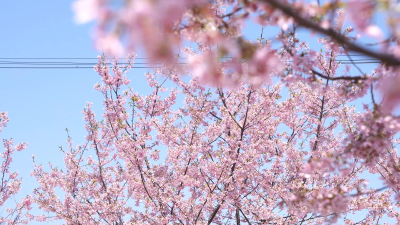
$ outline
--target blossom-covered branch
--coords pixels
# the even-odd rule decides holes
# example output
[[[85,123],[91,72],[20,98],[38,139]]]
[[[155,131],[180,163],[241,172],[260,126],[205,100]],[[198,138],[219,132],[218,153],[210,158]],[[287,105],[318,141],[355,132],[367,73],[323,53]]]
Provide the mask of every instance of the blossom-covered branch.
[[[19,172],[10,172],[10,166],[13,160],[13,154],[17,151],[21,151],[27,147],[27,143],[20,143],[14,146],[14,143],[12,139],[8,140],[7,139],[3,139],[4,152],[0,156],[4,159],[1,160],[0,173],[0,207],[3,207],[6,202],[12,200],[13,196],[19,192],[22,179],[17,178]],[[17,224],[27,224],[29,221],[29,216],[27,217],[26,211],[29,211],[31,208],[32,201],[30,196],[27,196],[22,202],[17,204],[14,209],[9,208],[4,210],[0,216],[0,223]],[[3,127],[6,127],[9,120],[6,112],[0,112],[0,134]]]

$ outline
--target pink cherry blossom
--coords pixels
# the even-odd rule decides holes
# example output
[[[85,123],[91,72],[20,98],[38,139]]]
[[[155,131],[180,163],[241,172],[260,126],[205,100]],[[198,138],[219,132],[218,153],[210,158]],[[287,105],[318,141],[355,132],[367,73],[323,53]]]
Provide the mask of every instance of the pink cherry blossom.
[[[116,2],[99,0],[78,0],[73,5],[76,23],[95,22],[94,47],[115,59],[110,60],[103,54],[94,68],[101,81],[93,86],[103,97],[103,110],[98,113],[89,101],[82,111],[85,124],[85,143],[76,145],[67,132],[67,145],[60,149],[64,155],[64,167],[50,164],[45,166],[35,162],[32,176],[38,181],[35,190],[0,219],[1,223],[46,221],[48,213],[67,224],[318,224],[334,223],[355,224],[378,224],[384,216],[399,223],[400,160],[398,154],[400,123],[396,110],[399,104],[399,68],[400,63],[398,15],[394,1],[352,0],[345,2],[336,1],[226,0],[140,0]],[[2,179],[1,206],[20,190],[21,179],[10,167],[15,152],[26,148],[28,144],[5,139],[1,167]],[[134,55],[127,56],[127,65],[122,66],[117,58],[133,51],[142,52],[151,64],[162,65],[145,74],[149,91],[146,95],[126,86],[130,83],[127,74],[134,64]],[[373,71],[365,71],[354,62],[353,53],[367,56],[380,63]],[[250,23],[261,26],[257,41],[247,40],[244,27]],[[382,188],[371,188],[364,174],[372,174],[381,178]],[[380,48],[365,46],[363,34],[376,39]],[[386,15],[388,22],[379,28],[375,22],[377,13]],[[0,113],[0,131],[8,122],[7,113]],[[34,215],[29,212],[36,204],[43,215]],[[355,101],[364,103],[364,108],[356,112]],[[360,220],[347,219],[353,214],[360,215]],[[308,32],[310,36],[299,35],[300,30]]]
[[[20,151],[27,147],[27,143],[23,143],[17,144],[14,148],[13,143],[13,139],[7,140],[8,139],[3,139],[4,152],[0,154],[1,155],[0,166],[0,174],[1,178],[0,189],[0,207],[3,207],[6,202],[10,202],[14,200],[14,196],[20,191],[20,186],[23,180],[18,178],[18,172],[11,172],[11,164],[13,160],[13,155],[15,152],[15,150]],[[0,223],[17,224],[15,223],[23,224],[27,224],[30,219],[26,217],[31,205],[26,205],[24,199],[23,203],[17,203],[14,208],[11,209],[9,208],[4,211],[7,211],[0,216]],[[9,121],[8,117],[7,112],[0,112],[0,133],[2,127],[6,127]]]
[[[96,84],[95,88],[104,96],[104,113],[98,118],[89,102],[83,110],[87,142],[75,146],[68,133],[67,148],[61,148],[64,154],[65,169],[61,169],[50,164],[48,169],[37,163],[32,174],[39,183],[33,194],[33,202],[46,212],[56,214],[57,218],[72,224],[112,223],[153,224],[185,223],[189,224],[252,223],[300,224],[306,219],[312,224],[334,223],[340,221],[352,222],[346,219],[346,215],[366,211],[365,221],[375,221],[384,215],[398,220],[394,208],[397,203],[390,198],[396,194],[396,179],[400,178],[400,170],[390,166],[398,163],[391,146],[391,136],[400,129],[399,119],[384,113],[367,109],[364,114],[356,114],[348,103],[353,99],[340,91],[345,81],[329,83],[320,78],[304,81],[297,78],[285,83],[252,83],[251,79],[236,80],[235,88],[207,87],[202,84],[216,77],[222,79],[210,82],[215,84],[229,78],[223,71],[221,76],[208,76],[216,71],[214,67],[227,72],[229,63],[217,64],[212,51],[205,51],[206,57],[201,57],[190,49],[185,49],[185,54],[194,61],[192,65],[201,64],[189,78],[180,75],[185,69],[164,66],[146,74],[150,94],[140,94],[129,88],[123,91],[127,71],[122,72],[118,60],[113,60],[109,69],[106,56],[100,56],[95,71],[101,76],[102,84]],[[292,67],[294,73],[315,66],[327,76],[336,77],[340,63],[335,60],[341,50],[329,38],[321,40],[326,52],[317,53],[309,51],[306,56],[299,56],[298,60],[307,57],[319,59],[315,63],[302,67]],[[273,71],[274,61],[268,62],[267,54],[277,54],[265,46],[256,50],[255,57],[243,63],[243,74],[247,72],[244,65],[259,64],[260,69],[249,67],[248,76],[265,76]],[[365,179],[359,178],[366,170],[384,173],[384,184],[391,188],[383,191],[366,188]],[[290,90],[287,97],[282,97],[283,84]],[[61,190],[64,198],[57,197],[56,190]],[[44,217],[34,216],[33,220],[42,221]],[[387,169],[383,172],[376,165],[381,165]],[[280,125],[286,126],[288,130],[281,130]],[[280,214],[278,210],[284,210],[286,214]],[[26,200],[26,204],[28,208],[31,202]],[[166,85],[170,81],[172,88]]]

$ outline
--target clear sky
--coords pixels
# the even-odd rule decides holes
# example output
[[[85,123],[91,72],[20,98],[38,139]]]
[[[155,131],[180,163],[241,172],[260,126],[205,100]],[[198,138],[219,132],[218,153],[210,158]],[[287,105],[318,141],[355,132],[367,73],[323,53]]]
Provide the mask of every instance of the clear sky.
[[[75,144],[83,143],[85,133],[82,111],[87,101],[94,102],[94,109],[100,117],[102,96],[92,88],[96,82],[100,82],[100,78],[93,69],[8,69],[0,68],[0,111],[8,111],[10,122],[0,135],[0,138],[14,138],[15,142],[29,142],[28,149],[15,154],[11,170],[17,170],[24,179],[20,196],[30,193],[36,182],[29,175],[33,167],[31,156],[34,153],[36,162],[46,165],[51,162],[55,165],[62,165],[64,156],[60,153],[58,146],[65,145],[67,136],[64,128],[68,128]],[[94,50],[90,34],[92,24],[78,26],[74,23],[71,8],[72,1],[46,1],[3,1],[0,10],[0,26],[3,31],[0,38],[0,58],[95,58],[100,53]],[[144,84],[145,80],[143,74],[148,70],[142,69],[134,69],[129,76],[131,82],[130,86],[140,93],[147,91]],[[246,36],[259,37],[261,30],[260,26],[250,25],[246,30]],[[271,37],[277,34],[276,30],[264,30],[264,37]],[[368,66],[365,71],[369,73],[372,67]],[[92,59],[85,62],[97,62]],[[77,61],[72,59],[63,61]],[[5,59],[0,59],[0,61],[8,61]]]

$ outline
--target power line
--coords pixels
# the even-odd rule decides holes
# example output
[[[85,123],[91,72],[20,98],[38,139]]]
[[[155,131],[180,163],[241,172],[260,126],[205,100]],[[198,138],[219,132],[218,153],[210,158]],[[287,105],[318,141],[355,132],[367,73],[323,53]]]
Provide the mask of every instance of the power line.
[[[59,63],[43,62],[24,62],[22,63],[18,62],[6,63],[0,62],[0,66],[3,65],[8,66],[6,65],[13,66],[17,66],[22,65],[20,66],[28,65],[33,67],[34,66],[93,66],[93,67],[97,65],[96,63],[81,63],[63,62]],[[379,61],[355,61],[354,64],[382,63]],[[162,65],[162,63],[156,63],[152,64],[148,63],[135,63],[132,65],[148,65],[149,67],[153,66]],[[340,61],[341,64],[352,64],[352,62],[350,61]],[[174,63],[177,65],[186,65],[189,63]],[[106,65],[113,66],[111,65],[113,64],[109,63]]]
[[[94,66],[50,66],[36,66],[38,67],[32,66],[0,66],[0,69],[94,69]],[[160,66],[134,66],[130,68],[133,69],[146,69],[163,68]],[[382,62],[360,62],[358,63],[354,63],[357,64],[378,64]],[[341,63],[344,64],[349,64],[351,65],[352,63],[347,62],[345,63]],[[119,67],[122,68],[127,68],[125,67]]]
[[[89,62],[81,60],[92,60],[97,58],[0,58],[0,69],[93,69],[98,62],[96,61]],[[351,59],[335,59],[342,64],[378,64],[382,62],[374,59],[362,58]],[[136,62],[130,67],[133,69],[146,69],[161,68],[162,63]],[[122,68],[126,68],[127,61],[122,61],[118,63]],[[183,61],[174,63],[177,65],[185,65],[189,63],[187,62]],[[74,60],[76,61],[59,61],[62,60],[67,60]],[[233,58],[231,57],[221,57],[227,59]],[[106,64],[112,66],[111,61]],[[149,59],[147,58],[135,58],[138,59]],[[178,59],[188,59],[182,57]]]
[[[15,63],[15,64],[34,63],[50,63],[71,64],[97,64],[98,62],[82,62],[58,61],[1,61],[0,59],[0,63],[7,64],[11,64]],[[379,61],[372,59],[364,58],[362,59],[355,59],[351,60],[345,59],[337,59],[337,61],[375,61]],[[134,64],[162,64],[160,63],[151,63],[147,62],[143,63],[139,63],[135,62]],[[179,62],[177,63],[181,63],[183,62]],[[110,63],[111,65],[111,62],[107,62]]]
[[[25,59],[34,60],[45,60],[43,59],[50,60],[69,59],[78,59],[87,60],[92,59],[96,60],[99,58],[93,57],[42,57],[32,57],[28,58],[20,57],[9,58],[5,57],[0,57],[0,59],[17,60],[23,60],[21,59],[27,60]],[[353,56],[357,57],[360,56],[364,56],[366,55],[360,54],[348,54],[350,55],[343,54],[339,54],[338,57]],[[145,57],[137,57],[134,59],[149,59],[151,58]],[[178,57],[178,59],[188,59],[185,57]],[[126,60],[126,58],[118,58],[117,59],[122,60]],[[234,58],[232,57],[219,57],[222,58]],[[106,58],[107,59],[115,59],[117,58]]]

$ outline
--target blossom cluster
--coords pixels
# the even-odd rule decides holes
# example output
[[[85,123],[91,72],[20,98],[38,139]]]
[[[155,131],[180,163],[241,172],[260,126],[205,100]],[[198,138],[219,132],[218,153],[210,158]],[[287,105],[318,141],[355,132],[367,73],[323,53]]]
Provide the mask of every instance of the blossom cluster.
[[[23,150],[27,147],[27,143],[20,143],[14,146],[13,139],[7,140],[8,139],[3,139],[4,152],[0,154],[2,158],[0,162],[0,174],[1,178],[0,189],[0,208],[15,195],[20,191],[20,185],[23,180],[18,178],[18,171],[13,172],[10,170],[10,166],[13,160],[13,155],[15,151],[19,151]],[[25,217],[26,211],[31,209],[31,196],[27,196],[22,202],[17,204],[14,208],[10,209],[5,209],[6,213],[0,216],[0,223],[16,224],[17,223],[23,224],[27,224],[29,220]],[[9,121],[8,117],[7,112],[0,112],[0,134],[3,127],[6,127]]]

